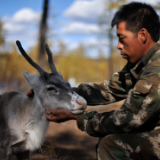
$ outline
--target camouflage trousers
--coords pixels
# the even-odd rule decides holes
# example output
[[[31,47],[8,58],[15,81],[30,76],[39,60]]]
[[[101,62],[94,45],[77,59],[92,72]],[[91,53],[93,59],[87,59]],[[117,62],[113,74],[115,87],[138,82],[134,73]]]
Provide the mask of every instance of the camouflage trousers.
[[[160,160],[160,129],[159,129],[149,132],[134,134],[119,134],[109,135],[101,139],[97,148],[97,152],[98,160]]]

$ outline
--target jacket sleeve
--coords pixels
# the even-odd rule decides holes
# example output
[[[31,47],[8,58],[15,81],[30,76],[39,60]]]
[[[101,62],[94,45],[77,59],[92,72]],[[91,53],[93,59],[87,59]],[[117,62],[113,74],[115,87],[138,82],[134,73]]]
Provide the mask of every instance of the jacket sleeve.
[[[90,112],[85,112],[79,115],[77,120],[78,126],[81,130],[86,132],[91,135],[94,136],[98,137],[103,136],[110,134],[122,133],[135,132],[144,128],[148,124],[154,124],[150,123],[156,118],[157,114],[157,112],[159,116],[160,100],[160,77],[159,75],[160,71],[159,67],[155,67],[147,70],[141,75],[139,80],[138,81],[132,90],[131,88],[124,103],[119,110],[103,113],[97,113],[96,111]],[[111,91],[111,95],[114,97],[112,93]]]
[[[106,81],[106,79],[103,83],[97,84],[98,83],[88,84],[81,84],[77,87],[79,88],[74,88],[75,91],[80,95],[86,99],[87,103],[87,105],[105,105],[114,102],[119,101],[126,98],[127,96],[128,88],[129,90],[132,86],[132,81],[131,81],[129,73],[125,75],[126,85],[125,87],[123,86],[121,80],[120,82],[119,76],[120,76],[118,72],[114,74],[113,75],[110,81]]]

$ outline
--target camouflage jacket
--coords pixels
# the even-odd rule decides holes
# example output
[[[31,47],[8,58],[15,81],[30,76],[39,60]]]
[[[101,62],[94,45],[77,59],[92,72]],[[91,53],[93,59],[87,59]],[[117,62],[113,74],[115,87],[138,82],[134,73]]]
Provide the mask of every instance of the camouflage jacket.
[[[84,97],[87,101],[88,105],[102,105],[107,104],[125,99],[124,103],[119,110],[102,113],[98,113],[95,111],[89,112],[85,112],[79,115],[78,114],[77,122],[79,129],[86,132],[92,136],[98,137],[102,137],[109,134],[132,133],[136,133],[150,131],[154,129],[160,128],[160,65],[160,41],[158,41],[138,63],[132,66],[129,62],[123,69],[123,70],[113,75],[110,81],[105,81],[100,84],[82,84],[78,87],[77,92]]]

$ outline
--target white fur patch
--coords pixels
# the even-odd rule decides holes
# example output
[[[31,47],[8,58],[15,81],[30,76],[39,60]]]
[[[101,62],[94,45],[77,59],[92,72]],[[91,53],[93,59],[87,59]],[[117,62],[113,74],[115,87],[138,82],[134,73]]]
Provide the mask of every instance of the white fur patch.
[[[49,122],[45,119],[41,119],[39,122],[26,131],[27,134],[28,132],[28,135],[26,145],[26,149],[28,149],[32,151],[37,149],[40,148],[41,144],[42,145],[46,132],[48,128]]]
[[[49,123],[46,118],[45,113],[45,109],[42,117],[40,115],[38,120],[36,116],[39,115],[38,111],[39,111],[42,109],[40,108],[37,109],[37,115],[36,115],[32,118],[31,119],[32,115],[24,115],[22,120],[20,116],[19,119],[12,119],[9,122],[9,127],[12,133],[16,138],[15,141],[13,138],[11,146],[12,145],[16,144],[20,142],[25,142],[25,149],[28,150],[33,151],[39,148],[43,142],[46,132],[48,128]],[[31,112],[30,114],[32,114]]]

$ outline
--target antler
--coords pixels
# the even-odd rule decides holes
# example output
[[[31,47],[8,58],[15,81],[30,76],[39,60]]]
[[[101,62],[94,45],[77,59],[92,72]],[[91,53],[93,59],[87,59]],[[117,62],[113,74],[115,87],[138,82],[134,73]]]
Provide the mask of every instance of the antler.
[[[25,58],[32,66],[38,70],[41,76],[44,76],[45,72],[46,71],[42,71],[44,70],[39,66],[30,58],[22,47],[20,41],[17,40],[16,43],[18,47],[18,48],[21,53]]]
[[[57,71],[52,58],[52,53],[50,49],[49,48],[48,44],[46,42],[45,47],[46,51],[48,55],[48,60],[52,73],[57,73]]]

